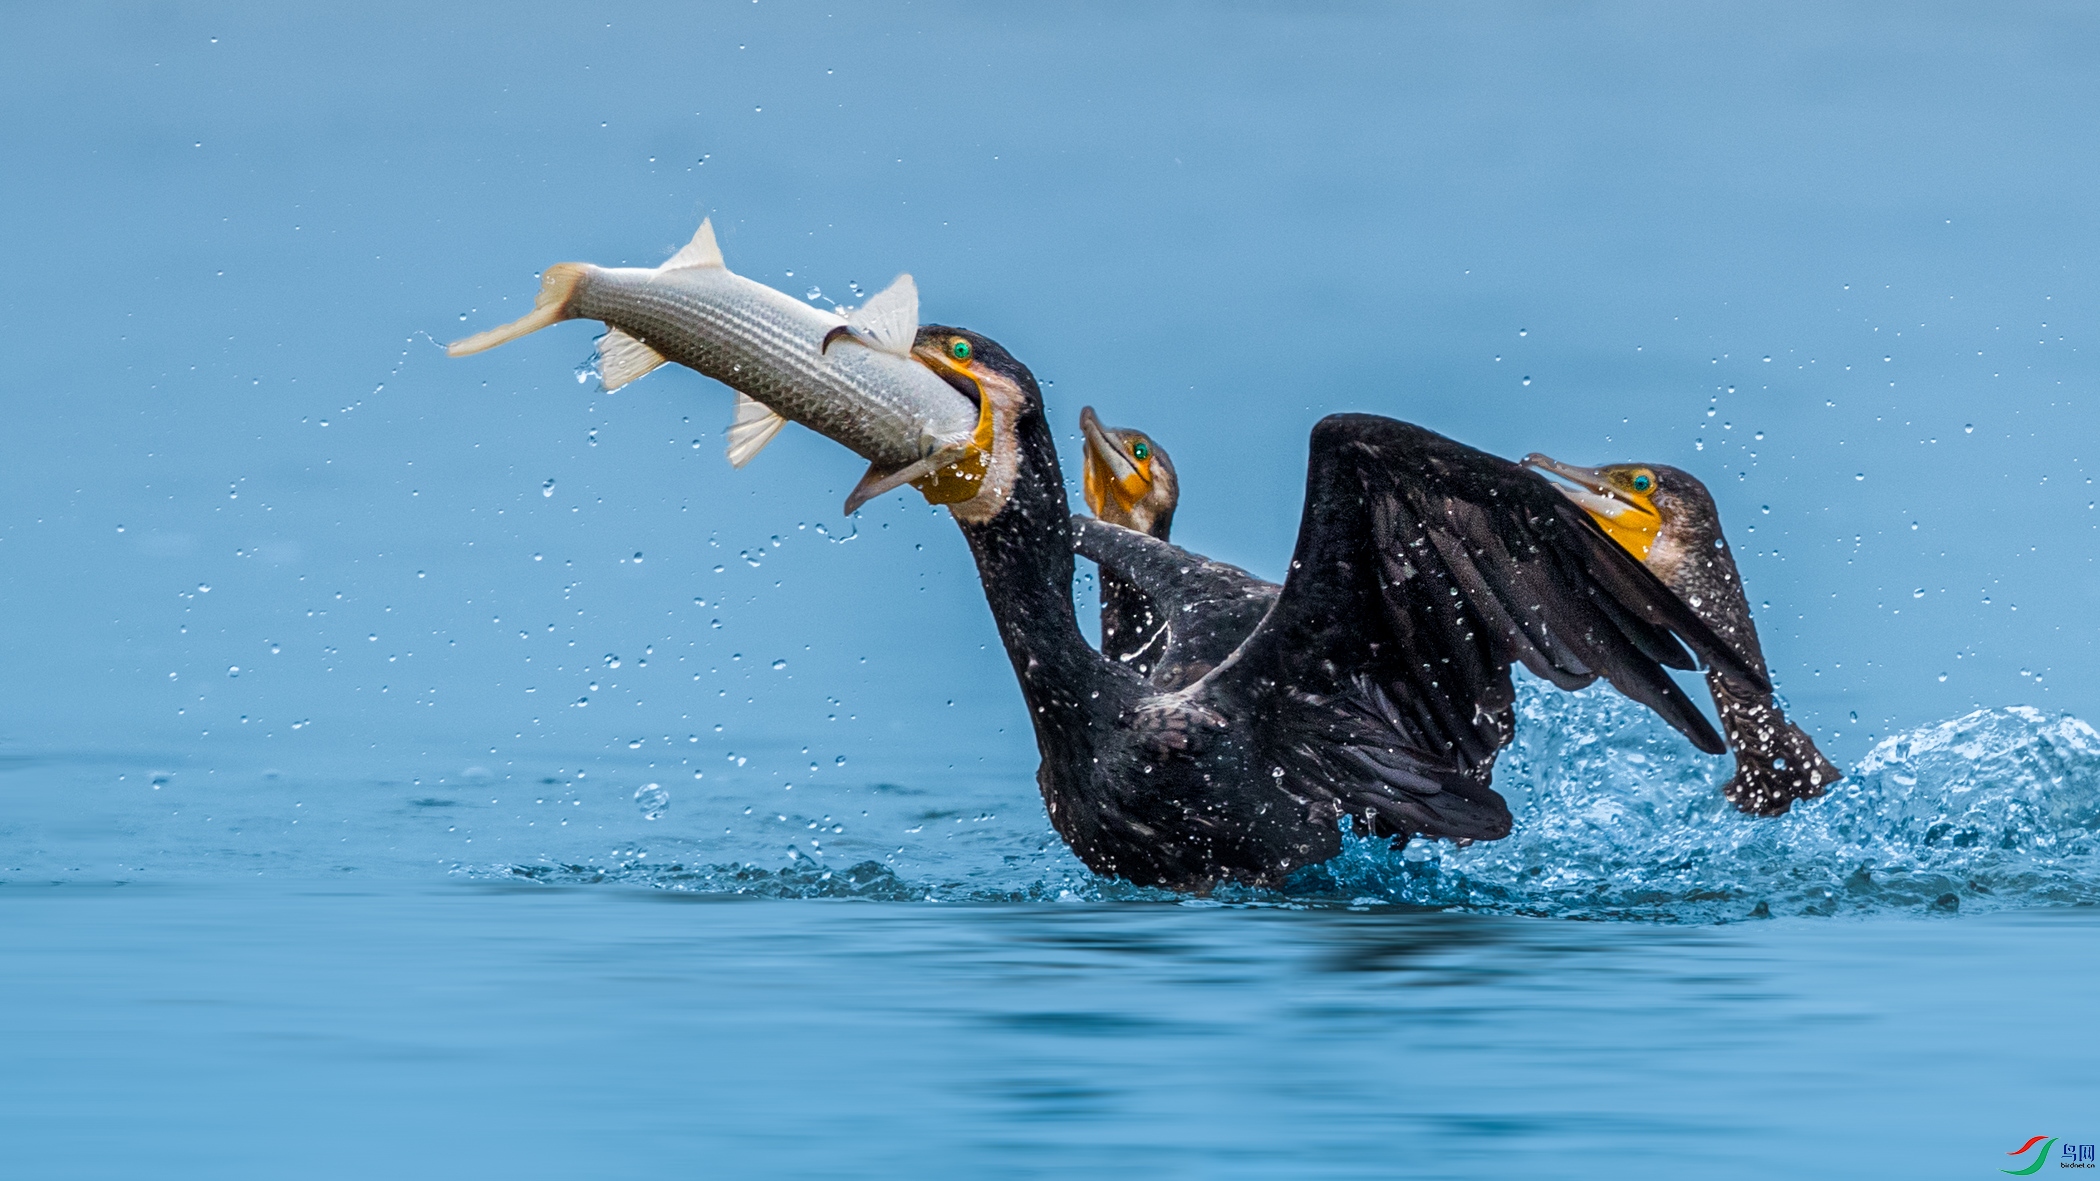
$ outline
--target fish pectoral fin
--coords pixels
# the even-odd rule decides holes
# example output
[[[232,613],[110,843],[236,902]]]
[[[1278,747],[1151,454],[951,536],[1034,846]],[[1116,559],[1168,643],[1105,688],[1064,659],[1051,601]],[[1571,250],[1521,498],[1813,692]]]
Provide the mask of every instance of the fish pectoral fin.
[[[727,268],[720,250],[709,218],[704,220],[691,240],[656,270],[663,271],[691,268]]]
[[[849,516],[869,501],[887,492],[938,471],[966,457],[971,452],[966,442],[945,447],[922,459],[898,469],[886,471],[874,462],[849,494],[844,504],[844,513]]]
[[[727,456],[734,467],[742,467],[769,443],[787,423],[787,419],[746,394],[738,392],[734,419],[727,429]]]
[[[612,328],[597,340],[598,372],[605,392],[612,392],[647,374],[665,363],[667,359],[648,345],[618,328]]]
[[[898,276],[891,284],[848,315],[844,331],[857,341],[873,349],[909,359],[918,329],[919,301],[914,280],[909,273]],[[834,329],[825,339],[825,350],[840,330]]]
[[[843,511],[845,515],[850,516],[871,500],[924,474],[923,470],[924,460],[899,470],[886,471],[879,465],[871,462],[867,471],[845,499]]]

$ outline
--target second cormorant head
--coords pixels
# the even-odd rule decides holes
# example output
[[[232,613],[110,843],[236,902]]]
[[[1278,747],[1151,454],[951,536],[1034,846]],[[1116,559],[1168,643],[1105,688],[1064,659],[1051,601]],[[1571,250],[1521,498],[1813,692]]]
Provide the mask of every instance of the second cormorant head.
[[[1090,509],[1098,519],[1162,538],[1168,537],[1178,497],[1178,484],[1171,458],[1155,440],[1138,430],[1103,426],[1090,405],[1081,409],[1080,424],[1085,443],[1083,491]]]

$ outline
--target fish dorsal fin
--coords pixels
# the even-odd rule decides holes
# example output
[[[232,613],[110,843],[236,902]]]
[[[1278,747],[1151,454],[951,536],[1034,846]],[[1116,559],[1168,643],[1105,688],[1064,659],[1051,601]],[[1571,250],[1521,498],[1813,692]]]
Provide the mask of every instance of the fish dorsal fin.
[[[597,366],[603,390],[611,392],[647,374],[666,362],[666,358],[645,343],[617,328],[612,328],[597,340]]]
[[[709,219],[704,219],[696,233],[688,243],[657,269],[663,271],[691,268],[727,268]]]
[[[890,285],[847,316],[846,329],[855,339],[873,349],[909,358],[918,328],[919,299],[912,276],[907,273],[898,276]]]
[[[787,423],[785,418],[746,394],[738,392],[734,419],[727,430],[727,456],[734,467],[741,467],[758,454]]]

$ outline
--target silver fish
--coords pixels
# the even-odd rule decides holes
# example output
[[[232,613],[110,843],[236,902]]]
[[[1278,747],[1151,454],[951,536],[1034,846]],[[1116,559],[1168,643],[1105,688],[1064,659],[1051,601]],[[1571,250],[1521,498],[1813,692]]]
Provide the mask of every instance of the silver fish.
[[[601,320],[610,329],[598,342],[598,372],[607,391],[618,388],[673,360],[738,390],[737,412],[728,430],[728,457],[738,467],[752,459],[791,418],[836,441],[871,461],[868,474],[847,500],[847,512],[886,490],[931,477],[972,454],[971,441],[981,428],[981,410],[964,394],[910,356],[918,326],[917,289],[908,273],[847,316],[814,307],[726,268],[709,221],[704,221],[690,243],[657,268],[612,268],[565,262],[546,268],[533,312],[511,323],[451,343],[447,354],[458,357],[496,347],[564,319]]]

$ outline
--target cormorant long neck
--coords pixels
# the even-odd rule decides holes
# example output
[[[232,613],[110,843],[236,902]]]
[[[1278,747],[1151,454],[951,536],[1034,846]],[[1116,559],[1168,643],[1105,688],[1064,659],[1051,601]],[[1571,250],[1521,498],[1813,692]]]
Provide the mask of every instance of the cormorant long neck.
[[[1068,505],[1050,427],[1039,409],[1030,409],[1016,422],[1018,460],[1013,491],[1005,506],[986,523],[960,525],[976,559],[985,594],[1026,699],[1046,762],[1057,762],[1053,749],[1081,739],[1091,724],[1097,689],[1110,677],[1109,666],[1085,639],[1078,625],[1072,591],[1075,563]]]

